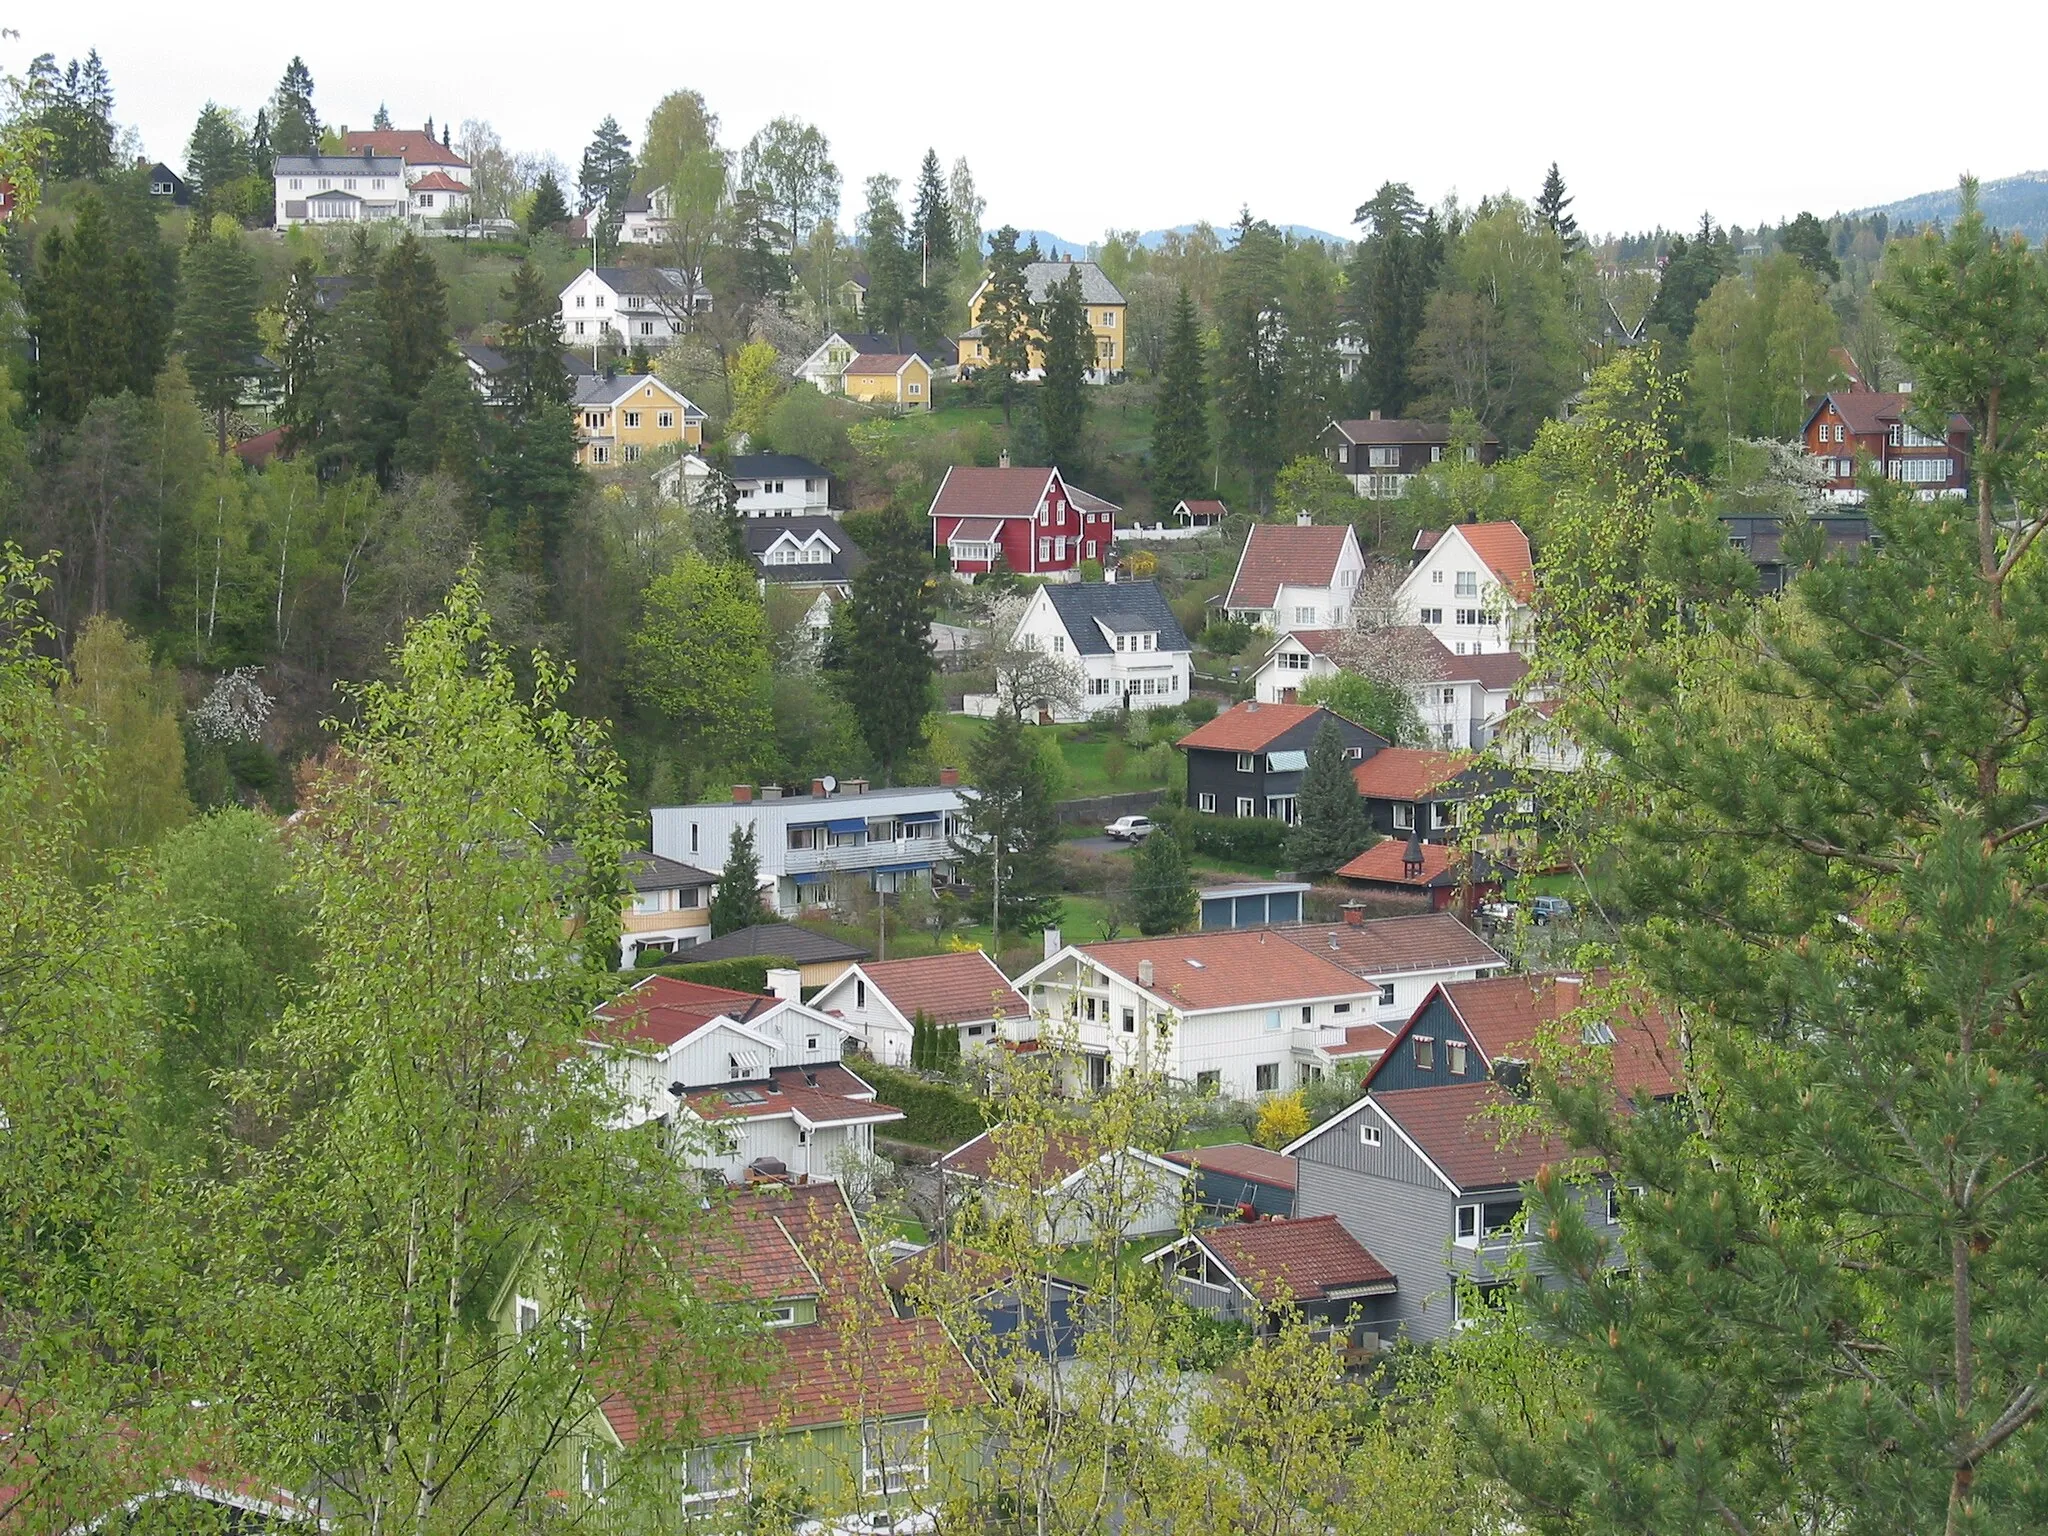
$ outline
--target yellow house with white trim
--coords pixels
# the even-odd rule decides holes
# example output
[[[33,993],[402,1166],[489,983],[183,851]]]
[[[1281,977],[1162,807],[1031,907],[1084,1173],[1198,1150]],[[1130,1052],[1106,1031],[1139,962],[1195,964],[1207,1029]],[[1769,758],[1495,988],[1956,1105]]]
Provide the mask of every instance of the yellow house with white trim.
[[[903,410],[932,410],[933,370],[923,357],[915,352],[904,354],[862,353],[849,360],[842,375],[842,388],[847,397],[864,403],[888,405]]]
[[[572,406],[576,429],[576,463],[591,467],[610,467],[636,463],[666,448],[686,452],[701,446],[705,413],[672,387],[654,375],[602,374],[580,378]]]
[[[1024,272],[1030,303],[1041,307],[1049,298],[1054,286],[1065,281],[1069,273],[1079,271],[1084,308],[1095,344],[1096,364],[1089,377],[1099,384],[1128,367],[1127,338],[1127,300],[1094,262],[1061,261],[1028,263]],[[959,337],[959,365],[964,369],[987,366],[988,354],[982,331],[982,304],[989,285],[986,277],[969,300],[970,329]],[[1042,376],[1044,358],[1039,339],[1035,337],[1030,349],[1029,379]]]

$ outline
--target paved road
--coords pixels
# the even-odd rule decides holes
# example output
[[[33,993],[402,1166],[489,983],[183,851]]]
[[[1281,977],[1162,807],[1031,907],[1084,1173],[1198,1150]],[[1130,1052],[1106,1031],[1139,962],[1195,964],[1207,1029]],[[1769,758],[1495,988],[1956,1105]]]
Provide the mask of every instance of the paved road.
[[[1091,852],[1112,852],[1131,849],[1134,845],[1126,842],[1109,838],[1100,834],[1067,840],[1064,846]]]

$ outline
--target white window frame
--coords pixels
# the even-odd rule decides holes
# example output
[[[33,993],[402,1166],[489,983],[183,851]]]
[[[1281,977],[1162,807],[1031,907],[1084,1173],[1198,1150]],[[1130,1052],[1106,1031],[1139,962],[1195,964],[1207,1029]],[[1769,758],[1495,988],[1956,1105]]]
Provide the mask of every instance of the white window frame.
[[[867,1420],[861,1427],[862,1457],[862,1490],[864,1495],[884,1497],[925,1487],[930,1479],[930,1431],[928,1419],[919,1417],[908,1421]],[[891,1436],[906,1434],[915,1437],[915,1459],[891,1460]],[[900,1457],[907,1447],[899,1440],[897,1452]]]
[[[1253,797],[1247,796],[1239,796],[1236,802],[1237,808],[1236,815],[1241,818],[1252,818],[1255,814],[1255,805]]]
[[[541,1327],[541,1304],[538,1299],[522,1295],[515,1295],[514,1318],[515,1336],[523,1338]]]
[[[1377,1147],[1381,1145],[1381,1129],[1378,1125],[1362,1122],[1360,1126],[1360,1140],[1362,1145],[1370,1147]]]
[[[1198,797],[1198,811],[1213,814],[1216,809],[1216,798],[1213,792],[1199,792]]]
[[[1250,773],[1255,771],[1255,754],[1242,752],[1236,754],[1236,771],[1240,773]]]
[[[684,1457],[684,1508],[744,1496],[750,1491],[752,1442],[691,1447]],[[720,1458],[737,1453],[737,1480],[712,1487],[701,1487],[692,1480],[692,1472],[699,1466],[698,1457],[707,1458],[710,1466],[715,1469],[721,1466]]]
[[[1414,804],[1409,802],[1394,802],[1392,806],[1392,824],[1396,830],[1412,831],[1415,825]]]

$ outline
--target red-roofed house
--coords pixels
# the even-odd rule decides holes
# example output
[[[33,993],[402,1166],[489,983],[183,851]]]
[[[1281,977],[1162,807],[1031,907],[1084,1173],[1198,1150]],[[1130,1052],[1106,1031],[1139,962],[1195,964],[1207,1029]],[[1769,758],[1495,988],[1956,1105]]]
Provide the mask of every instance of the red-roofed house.
[[[1531,550],[1525,532],[1514,522],[1454,524],[1428,546],[1396,596],[1408,621],[1423,626],[1457,656],[1508,651],[1528,652],[1533,645],[1533,601],[1535,580]]]
[[[1082,1139],[1040,1126],[999,1124],[946,1153],[939,1162],[946,1173],[980,1189],[992,1221],[1024,1204],[1036,1222],[1038,1242],[1057,1247],[1158,1235],[1179,1230],[1195,1182],[1190,1168],[1136,1148],[1101,1150]]]
[[[1246,1100],[1293,1089],[1323,1074],[1322,1046],[1340,1043],[1346,1027],[1374,1013],[1379,989],[1333,959],[1296,945],[1274,929],[1243,929],[1067,946],[1017,980],[1042,1022],[1041,1032],[1070,1036],[1086,1075],[1076,1089],[1100,1089],[1114,1070],[1142,1067],[1228,1098]]]
[[[591,1500],[604,1494],[625,1455],[658,1434],[670,1437],[683,1517],[715,1522],[762,1488],[801,1487],[807,1506],[827,1516],[888,1511],[876,1529],[896,1530],[954,1490],[976,1451],[948,1409],[968,1408],[986,1395],[970,1364],[938,1319],[898,1317],[844,1193],[836,1184],[774,1185],[733,1196],[711,1222],[670,1242],[670,1257],[700,1298],[730,1315],[733,1328],[715,1363],[689,1354],[649,1372],[639,1355],[593,1364],[594,1408],[566,1452],[563,1484]],[[531,1256],[499,1293],[492,1315],[503,1332],[522,1333],[570,1312],[549,1295]],[[632,1386],[606,1391],[606,1378]],[[642,1339],[631,1350],[661,1349]]]
[[[1364,570],[1364,559],[1351,525],[1320,526],[1311,524],[1304,519],[1294,524],[1253,524],[1222,606],[1229,618],[1282,633],[1301,629],[1342,628],[1349,623],[1352,600]]]
[[[1252,1325],[1261,1333],[1275,1332],[1288,1312],[1296,1312],[1327,1328],[1356,1328],[1371,1336],[1350,1341],[1369,1355],[1381,1349],[1380,1331],[1373,1325],[1391,1312],[1398,1284],[1394,1275],[1331,1215],[1314,1218],[1244,1221],[1196,1231],[1145,1256],[1145,1262],[1158,1265],[1169,1288],[1185,1302],[1209,1314]]]
[[[1364,762],[1388,747],[1383,737],[1320,706],[1247,700],[1224,710],[1180,739],[1177,744],[1187,758],[1187,801],[1198,813],[1235,817],[1269,817],[1292,824],[1309,750],[1325,722],[1334,722],[1343,738],[1347,759]]]
[[[1335,876],[1357,889],[1384,894],[1409,894],[1425,897],[1431,912],[1442,912],[1456,905],[1463,880],[1464,860],[1448,843],[1425,842],[1411,833],[1406,839],[1391,837],[1378,841],[1335,871]]]
[[[467,160],[424,129],[350,131],[343,136],[346,154],[398,158],[404,162],[404,180],[409,193],[408,211],[415,224],[467,216],[470,205],[474,170]]]
[[[1458,452],[1450,424],[1403,419],[1384,419],[1375,411],[1367,419],[1333,422],[1322,434],[1323,449],[1331,465],[1347,478],[1358,495],[1370,499],[1397,498],[1406,494],[1414,477]],[[1500,457],[1500,441],[1488,431],[1462,449],[1466,460],[1490,465]]]
[[[1856,480],[1866,459],[1887,477],[1911,488],[1924,500],[1967,495],[1970,424],[1959,415],[1950,418],[1945,438],[1926,434],[1907,420],[1915,405],[1913,394],[1852,388],[1824,393],[1816,403],[1802,431],[1804,446],[1828,469],[1827,499],[1845,505],[1861,505],[1866,494]]]
[[[874,1089],[841,1063],[849,1026],[797,1001],[800,980],[794,971],[770,971],[778,995],[748,993],[659,975],[645,978],[597,1011],[588,1039],[605,1057],[625,1106],[622,1124],[668,1121],[689,1140],[681,1155],[736,1182],[763,1172],[821,1181],[857,1175],[864,1159],[873,1155],[874,1126],[905,1118],[899,1110],[877,1102]]]
[[[1475,791],[1470,772],[1474,761],[1468,753],[1391,746],[1363,760],[1353,771],[1353,778],[1375,830],[1385,837],[1419,836],[1426,842],[1448,842],[1455,837],[1463,818],[1463,805]]]
[[[1196,1171],[1196,1199],[1205,1210],[1237,1214],[1249,1211],[1263,1217],[1290,1217],[1299,1173],[1294,1160],[1281,1152],[1247,1143],[1229,1143],[1168,1152],[1168,1159]]]
[[[1079,580],[1083,561],[1107,561],[1113,536],[1113,510],[1078,505],[1057,468],[1010,467],[1006,462],[999,467],[954,466],[948,470],[929,510],[934,548],[947,550],[954,573],[967,579],[988,572],[998,558],[1012,572],[1065,581]]]
[[[1032,1038],[1035,1032],[1027,1001],[982,950],[854,964],[813,998],[811,1006],[845,1022],[862,1041],[869,1055],[886,1065],[909,1063],[914,1021],[920,1012],[935,1023],[957,1029],[964,1052]]]
[[[1418,1343],[1446,1338],[1458,1324],[1458,1281],[1469,1280],[1486,1290],[1505,1284],[1518,1235],[1524,1185],[1546,1166],[1570,1160],[1564,1143],[1504,1117],[1514,1098],[1492,1082],[1480,1081],[1368,1095],[1285,1149],[1299,1160],[1298,1218],[1333,1217],[1393,1274],[1397,1288],[1379,1326],[1385,1331],[1399,1330]],[[1619,1249],[1618,1200],[1604,1176],[1582,1192],[1588,1219]]]

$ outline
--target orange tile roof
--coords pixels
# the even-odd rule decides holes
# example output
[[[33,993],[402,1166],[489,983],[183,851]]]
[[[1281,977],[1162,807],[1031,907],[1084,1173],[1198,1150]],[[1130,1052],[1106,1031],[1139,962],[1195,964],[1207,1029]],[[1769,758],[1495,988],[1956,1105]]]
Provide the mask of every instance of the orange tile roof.
[[[1379,1024],[1352,1025],[1346,1029],[1344,1042],[1339,1046],[1322,1047],[1323,1054],[1334,1057],[1363,1055],[1374,1058],[1385,1053],[1395,1039],[1395,1033]]]
[[[1150,992],[1187,1011],[1269,1006],[1308,999],[1360,997],[1368,986],[1349,971],[1293,944],[1271,929],[1246,929],[1124,940],[1077,946],[1088,958],[1137,986],[1141,963],[1150,961],[1152,972]]]
[[[409,191],[440,191],[466,193],[469,189],[443,171],[435,171],[421,177],[410,185]]]
[[[1583,1005],[1619,1002],[1622,1006],[1601,1015],[1615,1036],[1610,1048],[1614,1083],[1625,1093],[1663,1097],[1676,1091],[1680,1067],[1670,1047],[1670,1024],[1654,1001],[1646,996],[1616,997],[1608,972],[1595,972],[1589,979],[1555,973],[1506,976],[1444,984],[1440,989],[1474,1044],[1490,1063],[1504,1056],[1527,1058],[1544,1029]]]
[[[754,1368],[749,1379],[721,1386],[691,1373],[652,1394],[621,1390],[605,1398],[601,1408],[622,1443],[633,1445],[650,1419],[701,1440],[790,1432],[870,1418],[907,1416],[977,1400],[984,1390],[955,1343],[936,1319],[898,1319],[864,1246],[860,1231],[839,1184],[768,1188],[733,1198],[726,1216],[673,1255],[708,1296],[751,1302],[817,1296],[818,1322],[762,1331],[733,1352]]]
[[[1058,1182],[1101,1153],[1083,1134],[999,1124],[944,1154],[939,1161],[947,1171],[982,1180],[993,1178],[998,1167],[1011,1170],[1023,1159],[1037,1159],[1036,1187],[1044,1189]]]
[[[1323,588],[1332,585],[1336,566],[1351,531],[1349,524],[1304,526],[1292,524],[1254,524],[1223,605],[1227,609],[1270,609],[1282,584]]]
[[[1310,1218],[1237,1223],[1199,1231],[1194,1238],[1252,1294],[1269,1305],[1286,1305],[1340,1298],[1347,1295],[1383,1294],[1395,1288],[1394,1275],[1340,1225],[1335,1215]]]
[[[894,376],[917,354],[904,353],[890,354],[863,354],[856,355],[843,372],[848,375],[865,376]]]
[[[1386,747],[1363,761],[1351,771],[1360,795],[1370,798],[1406,801],[1420,800],[1468,768],[1473,760],[1470,754],[1401,747]]]
[[[1170,1160],[1201,1170],[1209,1170],[1291,1190],[1297,1188],[1299,1165],[1295,1158],[1271,1149],[1243,1143],[1229,1143],[1206,1147],[1174,1151],[1167,1154]]]
[[[1462,1191],[1513,1186],[1533,1178],[1545,1166],[1566,1159],[1569,1149],[1557,1139],[1528,1130],[1510,1132],[1491,1112],[1511,1102],[1510,1097],[1494,1083],[1485,1081],[1368,1094],[1372,1106],[1401,1130]]]
[[[1029,1004],[985,952],[977,950],[861,965],[861,971],[907,1021],[920,1011],[939,1024],[953,1025],[992,1020],[999,1010],[1006,1020],[1029,1017]]]
[[[453,165],[468,168],[468,162],[424,130],[352,130],[344,135],[344,149],[350,154],[360,155],[366,151],[376,155],[401,157],[409,164]]]
[[[1410,874],[1404,867],[1408,841],[1399,837],[1391,837],[1378,842],[1335,871],[1339,879],[1408,885],[1419,888],[1435,884],[1451,874],[1455,862],[1453,850],[1445,844],[1425,843],[1421,844],[1422,868],[1419,876]]]
[[[1178,740],[1179,747],[1241,752],[1262,750],[1274,739],[1321,711],[1321,706],[1298,704],[1270,704],[1246,701],[1232,706]]]
[[[593,1038],[621,1037],[668,1048],[715,1018],[725,1016],[741,1022],[777,1000],[771,997],[663,976],[647,977],[596,1011],[597,1018],[617,1028],[593,1030]]]
[[[733,1081],[689,1094],[690,1109],[706,1121],[794,1117],[814,1125],[867,1121],[885,1122],[906,1118],[901,1110],[875,1101],[875,1089],[840,1063],[799,1066],[773,1068],[766,1077]]]
[[[1533,560],[1527,535],[1512,520],[1486,523],[1456,524],[1456,530],[1493,574],[1500,584],[1523,601],[1529,601],[1534,591]]]

